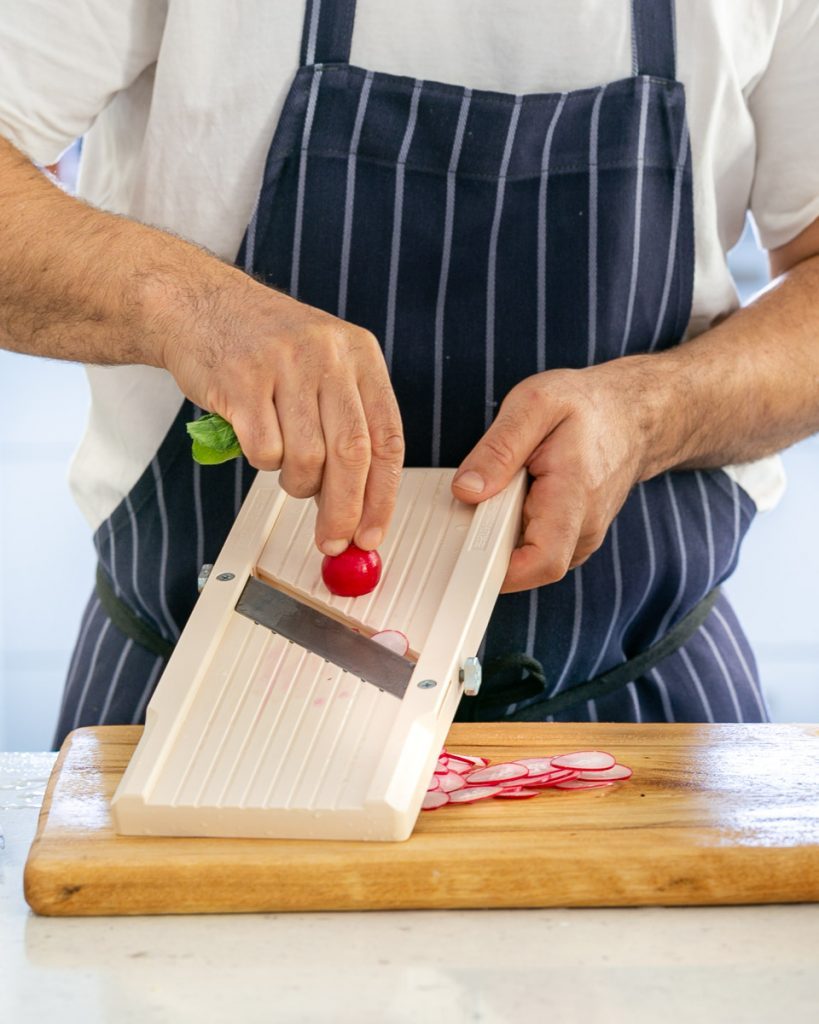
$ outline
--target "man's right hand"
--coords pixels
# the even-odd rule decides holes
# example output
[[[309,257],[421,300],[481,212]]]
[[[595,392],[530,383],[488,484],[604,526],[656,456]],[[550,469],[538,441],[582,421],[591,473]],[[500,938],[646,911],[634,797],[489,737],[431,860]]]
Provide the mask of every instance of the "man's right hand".
[[[394,507],[404,453],[401,419],[381,351],[375,337],[369,332],[262,285],[234,269],[213,261],[198,293],[196,280],[188,279],[178,293],[172,284],[162,283],[151,297],[164,329],[158,362],[172,373],[184,393],[204,409],[218,413],[231,423],[249,463],[262,470],[281,470],[280,481],[287,493],[300,498],[318,495],[316,543],[325,554],[338,555],[352,540],[363,549],[375,549],[381,543]]]

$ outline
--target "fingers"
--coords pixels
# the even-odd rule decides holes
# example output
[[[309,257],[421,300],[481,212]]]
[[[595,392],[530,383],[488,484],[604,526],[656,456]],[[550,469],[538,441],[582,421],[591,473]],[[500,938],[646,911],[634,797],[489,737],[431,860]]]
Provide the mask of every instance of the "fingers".
[[[232,424],[249,462],[261,470],[280,470],[280,484],[292,497],[317,496],[316,540],[326,554],[340,553],[353,539],[365,550],[380,545],[393,512],[403,460],[403,433],[398,409],[377,339],[368,331],[242,278],[225,301],[231,315],[225,324],[210,324],[206,338],[207,360],[194,345],[187,361],[180,359],[175,374],[186,394],[205,395],[204,407],[218,411]]]
[[[260,401],[255,407],[244,408],[233,415],[231,422],[245,456],[250,464],[256,469],[268,471],[278,470],[281,466],[283,454],[283,439],[278,417],[272,399]]]
[[[362,403],[357,390],[348,378],[330,378],[320,392],[318,405],[326,447],[326,457],[321,480],[321,493],[316,523],[316,544],[325,555],[337,555],[346,549],[360,522],[370,464],[371,446],[369,431]]]
[[[275,395],[276,408],[283,438],[283,453],[279,481],[284,490],[293,497],[306,498],[316,494],[320,490],[325,458],[325,446],[319,410],[318,398],[314,391],[298,389],[298,380],[285,379],[277,387]]]
[[[515,387],[506,397],[495,420],[480,441],[461,464],[453,482],[452,491],[458,499],[471,503],[482,501],[503,489],[521,467],[525,465],[534,450],[558,421],[558,414],[548,403],[534,381],[530,379]]]
[[[381,544],[391,518],[400,481],[404,447],[400,413],[384,366],[380,362],[380,352],[375,352],[378,358],[368,360],[359,382],[341,376],[330,378],[322,389],[319,405],[327,451],[316,528],[316,543],[325,554],[337,554],[352,540],[364,550],[375,549]]]
[[[524,507],[524,533],[522,543],[513,553],[501,592],[513,592],[543,586],[560,580],[570,568],[583,562],[599,546],[610,521],[606,507],[612,497],[598,494],[599,450],[603,446],[600,431],[589,418],[595,404],[577,396],[577,379],[551,372],[522,381],[505,399],[495,421],[461,466],[451,488],[456,497],[471,503],[485,500],[505,487],[523,465],[533,478]]]
[[[404,448],[400,414],[376,338],[366,332],[350,328],[351,338],[343,358],[327,358],[299,368],[315,372],[285,375],[277,388],[275,398],[283,439],[281,482],[287,493],[299,497],[319,494],[315,536],[317,545],[324,554],[339,555],[353,539],[364,549],[376,549],[382,541],[392,515],[400,479]]]
[[[400,413],[385,367],[383,371],[364,376],[359,383],[361,397],[367,421],[371,446],[371,459],[367,478],[360,524],[355,533],[355,543],[367,551],[379,546],[388,527],[394,509],[404,458],[404,440]]]
[[[513,552],[508,571],[502,587],[504,593],[530,589],[560,580],[573,564],[586,518],[586,502],[582,488],[573,482],[570,476],[552,474],[536,478],[531,486],[524,505],[524,532],[522,545]]]

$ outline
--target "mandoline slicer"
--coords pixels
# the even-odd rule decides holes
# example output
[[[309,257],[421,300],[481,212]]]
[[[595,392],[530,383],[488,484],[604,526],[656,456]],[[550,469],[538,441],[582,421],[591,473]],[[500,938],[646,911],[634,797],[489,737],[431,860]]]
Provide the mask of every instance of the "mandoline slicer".
[[[402,840],[410,835],[462,693],[477,693],[481,669],[475,658],[519,534],[526,477],[522,471],[505,491],[473,508],[452,498],[453,469],[405,469],[391,527],[381,549],[382,579],[373,593],[357,598],[332,597],[321,579],[321,556],[313,542],[315,503],[286,496],[273,473],[259,472],[147,709],[146,728],[112,801],[115,829],[122,834],[151,835]],[[404,632],[411,648],[404,658],[369,638],[385,628]]]

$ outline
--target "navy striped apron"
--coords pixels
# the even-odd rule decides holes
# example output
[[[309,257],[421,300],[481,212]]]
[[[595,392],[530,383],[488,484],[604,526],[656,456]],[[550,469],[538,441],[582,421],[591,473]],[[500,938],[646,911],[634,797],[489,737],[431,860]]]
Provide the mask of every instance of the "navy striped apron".
[[[683,86],[675,80],[673,0],[633,0],[633,75],[598,87],[556,94],[509,95],[370,71],[349,64],[355,0],[308,0],[300,62],[270,147],[258,201],[237,259],[239,266],[302,300],[369,329],[380,338],[405,425],[408,465],[458,465],[488,427],[507,391],[528,375],[557,368],[582,367],[638,352],[659,351],[681,341],[690,316],[694,262],[691,162]],[[481,651],[486,664],[521,651],[542,665],[544,695],[559,694],[637,655],[662,637],[734,569],[741,541],[756,511],[752,501],[722,470],[667,473],[635,487],[596,554],[557,584],[500,598]],[[170,644],[176,640],[194,604],[198,567],[215,559],[254,474],[245,462],[202,468],[192,462],[184,422],[200,412],[186,401],[157,454],[131,493],[94,535],[100,565],[118,598]],[[611,695],[572,706],[554,717],[567,720],[654,721],[759,721],[767,718],[752,652],[726,599],[724,595],[688,642],[648,672]],[[78,724],[140,722],[165,660],[121,632],[93,596],[86,611],[71,665],[56,740]],[[526,701],[506,705],[497,686],[491,717],[515,716]]]

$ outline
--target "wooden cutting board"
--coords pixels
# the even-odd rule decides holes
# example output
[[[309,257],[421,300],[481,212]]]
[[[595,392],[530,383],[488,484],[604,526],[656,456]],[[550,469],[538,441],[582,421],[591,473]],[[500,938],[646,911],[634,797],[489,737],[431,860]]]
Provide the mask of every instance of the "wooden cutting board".
[[[528,801],[491,800],[422,813],[412,837],[403,843],[185,838],[121,837],[112,832],[108,804],[140,735],[140,727],[82,728],[68,737],[52,774],[25,873],[25,897],[36,912],[49,915],[98,915],[358,909],[662,905],[819,901],[819,727],[810,725],[454,724],[447,744],[449,750],[482,754],[493,761],[591,748],[606,749],[634,769],[633,779],[607,788],[577,792],[548,790]]]

